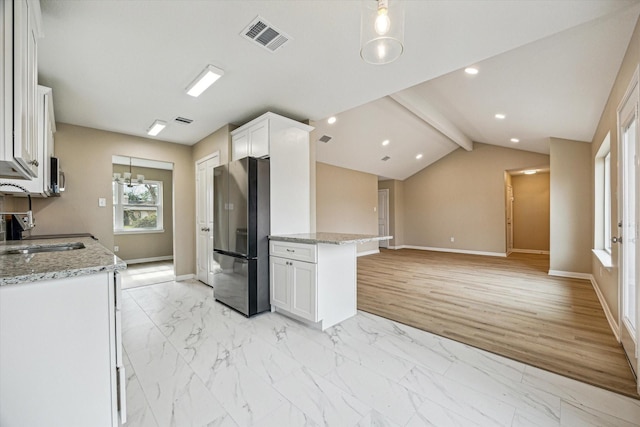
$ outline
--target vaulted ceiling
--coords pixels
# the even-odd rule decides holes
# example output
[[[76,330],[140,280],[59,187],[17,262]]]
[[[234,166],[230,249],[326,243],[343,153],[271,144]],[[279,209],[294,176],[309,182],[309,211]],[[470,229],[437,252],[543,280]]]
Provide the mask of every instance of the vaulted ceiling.
[[[72,1],[42,0],[44,38],[39,43],[39,83],[52,87],[57,121],[141,136],[156,118],[170,123],[156,139],[191,145],[228,123],[241,124],[269,110],[300,120],[311,120],[317,129],[313,136],[331,135],[330,143],[317,142],[317,160],[390,178],[404,179],[457,148],[461,139],[547,153],[549,136],[590,142],[640,12],[638,0],[590,1],[405,1],[405,52],[399,60],[386,66],[364,64],[359,55],[360,1],[317,0],[313,1]],[[240,34],[258,15],[292,38],[284,47],[273,53],[246,40]],[[208,63],[224,70],[226,74],[199,98],[187,96],[184,89]],[[473,64],[480,72],[473,77],[461,70]],[[172,121],[179,116],[194,120],[186,126]],[[328,126],[325,118],[335,115],[338,121]],[[494,113],[505,113],[505,120],[495,120]]]

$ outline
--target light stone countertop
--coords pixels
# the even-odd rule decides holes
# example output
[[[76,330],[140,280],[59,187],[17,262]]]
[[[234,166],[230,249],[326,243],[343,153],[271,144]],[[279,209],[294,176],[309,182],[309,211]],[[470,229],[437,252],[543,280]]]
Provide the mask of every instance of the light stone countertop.
[[[0,244],[0,252],[12,249],[21,249],[29,247],[53,246],[68,243],[82,242],[86,248],[74,250],[25,254],[0,254],[0,286],[7,285],[28,283],[43,280],[65,278],[126,269],[127,264],[95,240],[88,237],[48,239],[21,241],[12,241],[5,244]]]
[[[362,243],[374,241],[389,240],[393,238],[392,236],[384,236],[361,234],[331,233],[333,232],[318,232],[316,233],[288,234],[289,235],[270,235],[269,239],[273,241],[280,241],[297,243],[314,244],[319,243],[340,245],[358,243]]]

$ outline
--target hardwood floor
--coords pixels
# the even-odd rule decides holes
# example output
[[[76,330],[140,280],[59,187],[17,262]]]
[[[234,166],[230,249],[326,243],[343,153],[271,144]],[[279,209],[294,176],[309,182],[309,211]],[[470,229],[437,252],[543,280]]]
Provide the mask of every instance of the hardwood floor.
[[[550,371],[638,399],[633,375],[621,347],[612,333],[590,281],[548,276],[549,255],[513,254],[507,258],[433,252],[404,249],[400,250],[381,250],[380,254],[358,258],[358,309],[378,315],[517,360]]]

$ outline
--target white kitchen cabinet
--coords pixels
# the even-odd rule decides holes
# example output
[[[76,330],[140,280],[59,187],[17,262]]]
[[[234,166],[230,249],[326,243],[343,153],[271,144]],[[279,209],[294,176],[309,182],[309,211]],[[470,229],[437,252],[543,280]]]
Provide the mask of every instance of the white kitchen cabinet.
[[[317,285],[316,264],[278,257],[274,256],[270,256],[271,288],[271,304],[302,318],[314,322],[318,322],[317,297]]]
[[[0,48],[2,52],[0,92],[3,107],[0,119],[0,177],[32,179],[38,175],[37,146],[38,142],[37,81],[38,68],[37,55],[37,41],[40,36],[40,6],[38,0],[15,0],[2,2],[0,6],[0,20],[3,25],[0,34]]]
[[[311,183],[309,134],[313,127],[270,112],[268,112],[231,132],[232,140],[232,161],[248,156],[270,158],[270,234],[281,234],[306,233],[311,232]]]
[[[53,108],[52,89],[42,86],[38,86],[38,133],[37,156],[38,164],[37,168],[38,172],[37,177],[30,180],[16,179],[4,179],[1,181],[18,184],[23,187],[33,196],[39,196],[46,197],[50,195],[51,171],[51,158],[54,153],[54,134],[56,130]],[[0,188],[0,193],[22,195],[27,195],[16,187],[4,186]]]
[[[264,118],[248,127],[242,127],[238,133],[238,130],[232,132],[232,159],[237,160],[249,156],[259,158],[265,157],[269,155],[269,118]]]
[[[89,275],[0,286],[0,419],[3,426],[42,426],[49,425],[111,427],[126,423],[125,380],[121,339],[120,312],[121,297],[118,273],[109,272]]]
[[[315,244],[299,243],[271,240],[270,245],[270,291],[272,310],[308,323],[317,328],[324,330],[356,314],[356,251],[355,244]]]

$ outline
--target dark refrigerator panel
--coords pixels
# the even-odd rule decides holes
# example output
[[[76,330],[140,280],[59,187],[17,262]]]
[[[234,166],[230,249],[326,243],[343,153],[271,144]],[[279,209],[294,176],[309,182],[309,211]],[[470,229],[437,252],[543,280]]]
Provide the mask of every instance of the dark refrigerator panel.
[[[214,245],[214,250],[229,251],[229,218],[228,203],[227,199],[228,195],[228,183],[229,177],[227,165],[221,165],[214,169]]]
[[[245,256],[252,257],[256,257],[256,251],[249,247],[248,242],[248,228],[250,220],[249,213],[249,205],[256,192],[253,187],[249,186],[250,175],[253,171],[249,165],[250,158],[247,157],[230,163],[228,167],[229,174],[228,187],[228,199],[227,208],[229,225],[228,229],[229,235],[229,252]]]
[[[238,311],[248,316],[249,314],[249,298],[247,298],[249,290],[249,279],[252,267],[255,270],[256,261],[240,257],[231,256],[218,253],[214,253],[213,257],[218,266],[215,273],[215,298],[234,308]]]

